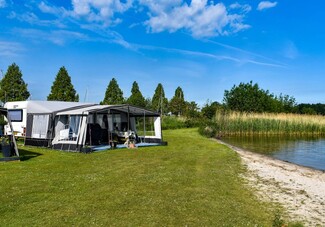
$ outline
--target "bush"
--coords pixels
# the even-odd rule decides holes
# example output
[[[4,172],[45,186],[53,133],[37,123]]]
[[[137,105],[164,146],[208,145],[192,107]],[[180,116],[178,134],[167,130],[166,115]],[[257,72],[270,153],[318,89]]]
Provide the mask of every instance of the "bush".
[[[162,122],[161,126],[163,130],[170,129],[177,129],[186,128],[185,119],[183,118],[178,117],[174,116],[165,116],[162,118]]]

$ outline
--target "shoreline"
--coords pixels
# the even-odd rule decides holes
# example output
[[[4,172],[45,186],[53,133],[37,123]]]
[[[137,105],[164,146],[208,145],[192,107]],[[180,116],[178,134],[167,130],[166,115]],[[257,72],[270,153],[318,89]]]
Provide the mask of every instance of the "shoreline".
[[[247,171],[243,176],[247,181],[249,186],[256,190],[258,198],[264,201],[279,203],[285,208],[286,213],[291,221],[298,221],[303,223],[308,226],[325,226],[325,171],[315,169],[276,159],[275,158],[252,152],[231,145],[217,139],[217,142],[227,146],[238,153],[242,162],[247,169]]]

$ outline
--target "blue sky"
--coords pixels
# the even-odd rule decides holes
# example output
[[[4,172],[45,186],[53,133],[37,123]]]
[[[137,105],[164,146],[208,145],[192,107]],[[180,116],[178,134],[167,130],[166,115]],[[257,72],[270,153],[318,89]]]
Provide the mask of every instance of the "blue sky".
[[[144,96],[151,98],[158,83],[163,84],[167,98],[171,98],[179,85],[183,90],[187,101],[194,101],[202,105],[208,100],[222,102],[224,90],[229,90],[235,84],[252,81],[258,83],[260,87],[277,95],[281,93],[295,97],[298,103],[325,103],[325,17],[324,10],[325,4],[324,0],[306,1],[294,1],[226,0],[222,1],[186,0],[65,0],[48,1],[34,0],[29,1],[15,0],[0,0],[0,68],[5,73],[9,65],[14,62],[18,64],[34,100],[45,100],[50,91],[51,86],[60,67],[65,66],[80,97],[80,101],[99,102],[103,99],[109,81],[115,77],[124,93],[125,98],[129,96],[133,81],[137,81]]]

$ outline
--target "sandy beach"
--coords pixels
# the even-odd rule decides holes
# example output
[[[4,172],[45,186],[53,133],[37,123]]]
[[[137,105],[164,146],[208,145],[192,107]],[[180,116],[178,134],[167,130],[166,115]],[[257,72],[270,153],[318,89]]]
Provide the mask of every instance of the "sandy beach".
[[[244,150],[230,145],[218,140],[218,142],[226,145],[237,152],[240,156],[244,165],[246,166],[248,170],[244,177],[250,186],[257,190],[259,199],[275,202],[280,204],[287,210],[288,219],[295,221],[299,221],[303,223],[307,226],[325,226],[325,172],[316,170],[286,162],[262,155]]]

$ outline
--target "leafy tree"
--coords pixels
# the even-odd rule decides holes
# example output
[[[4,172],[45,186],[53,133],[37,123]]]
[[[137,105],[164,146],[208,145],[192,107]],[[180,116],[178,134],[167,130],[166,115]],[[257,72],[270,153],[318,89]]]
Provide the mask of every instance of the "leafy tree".
[[[276,97],[276,100],[280,102],[281,110],[278,112],[285,112],[287,113],[294,112],[296,106],[296,102],[294,97],[291,97],[288,95],[279,94],[281,95],[278,97]]]
[[[271,94],[270,94],[268,90],[264,90],[260,88],[257,83],[253,84],[251,80],[250,83],[241,83],[237,86],[234,85],[230,91],[226,90],[224,94],[224,102],[227,107],[232,110],[248,112],[295,112],[295,98],[280,94],[279,98]]]
[[[193,101],[189,102],[185,102],[185,116],[188,118],[198,118],[200,115],[199,108],[197,103]]]
[[[131,96],[128,98],[127,103],[133,105],[140,107],[146,107],[146,101],[142,94],[140,90],[137,82],[135,81],[134,80],[131,91]]]
[[[27,88],[27,85],[22,78],[22,74],[19,68],[19,66],[14,63],[13,64],[9,66],[6,73],[0,82],[0,100],[4,102],[13,101],[22,101],[27,100],[30,96],[30,94]]]
[[[59,69],[59,70],[58,74],[57,74],[55,79],[51,88],[51,91],[47,98],[47,100],[58,101],[67,101],[78,102],[79,100],[79,96],[74,88],[74,87],[71,82],[71,79],[65,67],[64,66]]]
[[[169,105],[170,111],[174,114],[179,116],[183,115],[186,107],[186,103],[185,103],[183,90],[179,87],[175,90],[175,94],[174,96],[170,101]]]
[[[303,103],[296,106],[297,112],[297,113],[304,114],[314,114],[325,115],[325,104],[318,103],[316,104],[309,104]]]
[[[214,119],[213,118],[215,115],[218,109],[222,108],[222,105],[220,103],[216,102],[210,102],[208,101],[204,106],[201,111],[202,115],[206,118],[210,119]]]
[[[101,103],[102,104],[111,104],[109,105],[116,104],[120,104],[124,103],[123,92],[120,88],[115,78],[113,78],[109,83],[108,87],[107,87],[104,99]]]
[[[148,97],[145,99],[145,108],[148,109],[153,109],[152,104],[152,99]]]
[[[159,83],[156,89],[152,99],[152,109],[158,112],[163,114],[168,112],[168,100],[165,96],[165,94],[163,86],[161,83]]]
[[[261,112],[265,111],[264,105],[269,101],[270,96],[268,92],[263,90],[259,88],[258,84],[253,84],[251,80],[250,83],[240,83],[238,87],[234,85],[230,91],[226,90],[224,94],[224,101],[227,107],[228,107],[232,110],[250,112]]]

